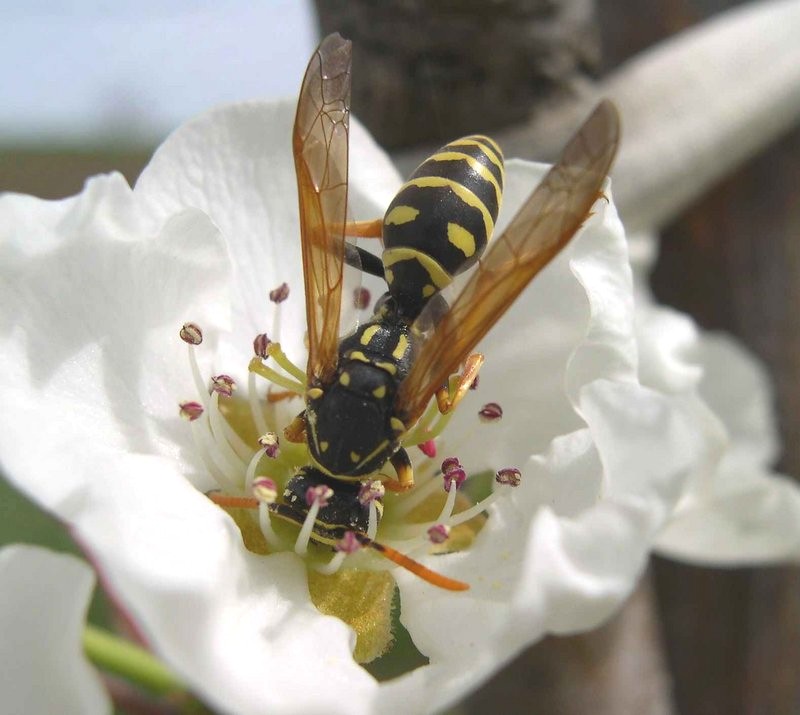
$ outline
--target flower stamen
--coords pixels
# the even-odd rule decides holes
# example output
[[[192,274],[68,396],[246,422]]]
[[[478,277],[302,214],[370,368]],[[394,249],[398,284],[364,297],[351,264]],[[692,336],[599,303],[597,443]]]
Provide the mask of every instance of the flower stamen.
[[[241,473],[250,458],[252,451],[235,432],[223,416],[219,408],[219,393],[213,392],[209,407],[209,416],[212,434],[219,449],[232,468]]]
[[[319,510],[328,503],[328,501],[333,495],[333,490],[329,487],[325,485],[317,485],[319,486],[309,488],[306,494],[306,501],[309,507],[302,527],[295,543],[294,552],[303,557],[307,552],[307,548]]]
[[[258,501],[258,510],[259,528],[266,542],[274,551],[283,550],[285,545],[282,539],[276,534],[271,525],[271,520],[269,506],[277,500],[278,492],[278,488],[276,482],[270,478],[262,476],[253,479],[251,491]]]
[[[275,384],[300,395],[304,394],[305,390],[305,385],[295,380],[291,379],[264,365],[259,357],[253,357],[248,366],[248,370],[257,374]]]
[[[277,364],[281,367],[290,375],[298,380],[301,384],[305,385],[306,381],[306,372],[293,363],[286,355],[278,342],[272,342],[267,349],[268,356],[273,358]]]

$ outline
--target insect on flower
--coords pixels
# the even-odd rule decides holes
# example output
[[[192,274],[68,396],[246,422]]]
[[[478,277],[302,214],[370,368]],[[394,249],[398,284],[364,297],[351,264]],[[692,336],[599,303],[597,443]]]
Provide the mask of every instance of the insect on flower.
[[[585,221],[600,193],[618,146],[619,122],[615,107],[602,101],[568,144],[559,162],[550,170],[502,234],[489,244],[501,203],[504,175],[502,154],[494,140],[478,134],[449,143],[423,162],[395,196],[382,219],[353,222],[347,205],[351,43],[335,33],[324,39],[310,60],[300,92],[293,134],[293,149],[298,184],[309,354],[305,374],[292,365],[294,376],[304,378],[305,409],[284,430],[287,441],[307,445],[307,462],[286,483],[281,498],[266,505],[270,515],[301,526],[302,550],[309,540],[336,548],[339,561],[360,547],[369,547],[435,585],[459,591],[469,586],[435,573],[400,552],[374,540],[383,510],[384,489],[404,493],[414,488],[413,466],[404,445],[423,444],[429,438],[419,424],[431,410],[450,414],[476,380],[484,358],[472,350],[538,272],[558,254]],[[388,290],[377,302],[372,316],[344,339],[340,335],[345,264],[384,279]],[[261,364],[267,353],[287,361],[274,346],[267,345],[265,353],[251,362],[250,370],[274,380],[274,373]],[[442,293],[456,275],[473,268],[456,298],[449,303]],[[353,243],[354,238],[383,239],[381,259]],[[455,459],[441,469],[452,478],[445,485],[459,485],[466,475]],[[449,528],[432,529],[440,541]],[[388,462],[397,476],[380,473]]]

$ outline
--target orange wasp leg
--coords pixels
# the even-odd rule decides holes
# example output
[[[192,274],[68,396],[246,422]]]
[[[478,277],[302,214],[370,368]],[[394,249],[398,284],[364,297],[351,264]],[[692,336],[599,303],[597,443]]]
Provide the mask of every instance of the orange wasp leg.
[[[300,413],[284,429],[284,436],[289,442],[296,443],[305,443],[307,438],[306,429],[306,425],[304,417],[304,413]]]
[[[344,225],[344,235],[349,237],[372,238],[382,238],[383,218],[371,220],[349,222]]]
[[[206,495],[212,502],[222,507],[235,508],[248,508],[253,509],[258,508],[259,502],[255,497],[241,497],[229,495],[217,492],[209,492]]]
[[[414,487],[414,481],[413,466],[406,450],[401,447],[389,460],[396,471],[397,479],[390,478],[386,475],[381,475],[387,477],[382,482],[387,490],[397,493],[406,492]]]
[[[446,414],[455,408],[467,392],[478,375],[480,369],[485,359],[483,355],[479,353],[475,353],[468,357],[460,374],[455,389],[451,391],[449,385],[441,387],[436,393],[436,399],[439,410],[442,414]]]
[[[271,404],[294,398],[299,396],[297,392],[286,390],[274,391],[270,389],[267,393],[267,401]]]

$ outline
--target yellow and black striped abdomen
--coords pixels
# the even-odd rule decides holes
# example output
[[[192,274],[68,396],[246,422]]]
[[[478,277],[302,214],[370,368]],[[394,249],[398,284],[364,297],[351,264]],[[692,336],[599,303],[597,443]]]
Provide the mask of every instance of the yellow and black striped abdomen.
[[[477,135],[450,142],[421,164],[402,187],[389,206],[384,218],[383,233],[384,245],[383,262],[390,291],[403,307],[406,314],[417,314],[431,296],[448,285],[454,276],[477,262],[491,237],[501,202],[504,174],[502,154],[496,143],[488,137]]]

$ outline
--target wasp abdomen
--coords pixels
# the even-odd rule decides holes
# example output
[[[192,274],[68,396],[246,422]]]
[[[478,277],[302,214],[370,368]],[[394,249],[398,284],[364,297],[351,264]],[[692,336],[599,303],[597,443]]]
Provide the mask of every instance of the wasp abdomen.
[[[383,232],[384,246],[383,260],[388,287],[407,315],[415,315],[434,294],[448,285],[456,275],[476,263],[491,237],[501,202],[504,174],[502,154],[496,143],[488,137],[475,135],[448,143],[421,164],[402,187],[389,206],[384,218]]]

